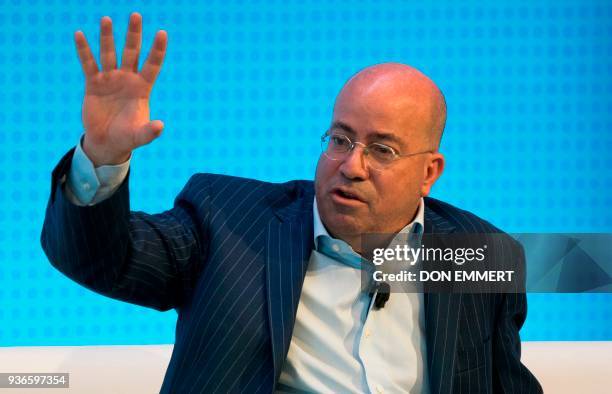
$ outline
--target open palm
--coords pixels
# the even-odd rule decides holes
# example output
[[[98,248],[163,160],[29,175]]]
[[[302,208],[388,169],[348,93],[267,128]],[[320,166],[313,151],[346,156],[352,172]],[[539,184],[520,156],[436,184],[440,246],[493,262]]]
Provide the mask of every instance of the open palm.
[[[86,79],[86,86],[82,114],[85,136],[83,148],[95,165],[116,164],[126,161],[132,150],[148,143],[160,135],[164,124],[160,120],[151,121],[149,111],[149,98],[155,80],[160,70],[166,50],[167,36],[164,31],[157,32],[151,51],[140,72],[138,66],[142,35],[142,17],[136,13],[130,16],[129,27],[121,61],[121,65],[118,69],[110,17],[102,18],[100,29],[100,56],[102,71],[100,71],[82,31],[75,33],[75,40],[80,60]]]

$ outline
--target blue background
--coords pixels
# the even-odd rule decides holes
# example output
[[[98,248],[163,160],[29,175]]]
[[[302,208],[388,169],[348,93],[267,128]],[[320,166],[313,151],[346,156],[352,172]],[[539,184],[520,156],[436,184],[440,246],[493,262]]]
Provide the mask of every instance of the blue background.
[[[612,232],[612,121],[612,3],[604,1],[492,2],[456,2],[414,5],[401,1],[208,1],[194,7],[191,1],[0,1],[0,105],[0,205],[0,345],[148,344],[173,342],[176,312],[161,313],[101,297],[69,281],[51,267],[39,246],[39,236],[50,185],[50,172],[60,157],[76,143],[82,131],[80,112],[84,83],[72,40],[74,30],[83,29],[97,55],[99,18],[108,14],[114,21],[116,44],[122,49],[129,12],[140,11],[144,18],[143,59],[157,28],[169,32],[168,56],[152,95],[152,118],[165,120],[165,131],[158,141],[134,153],[131,182],[132,209],[155,212],[167,209],[192,172],[217,172],[276,181],[299,178],[312,179],[318,154],[318,138],[329,124],[333,99],[345,80],[362,67],[387,60],[413,64],[432,77],[446,94],[450,114],[441,149],[447,156],[447,169],[432,195],[472,211],[509,232]],[[612,340],[612,296],[607,294],[558,295],[529,294],[529,316],[521,336],[526,340]]]

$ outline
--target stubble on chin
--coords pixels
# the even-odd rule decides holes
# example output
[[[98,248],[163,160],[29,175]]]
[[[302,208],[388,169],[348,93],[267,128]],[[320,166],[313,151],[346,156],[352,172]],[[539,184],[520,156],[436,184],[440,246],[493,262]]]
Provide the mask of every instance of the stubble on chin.
[[[330,234],[337,238],[342,239],[360,237],[365,230],[364,223],[357,217],[355,213],[347,213],[335,211],[328,216],[327,224],[324,220],[324,223]]]

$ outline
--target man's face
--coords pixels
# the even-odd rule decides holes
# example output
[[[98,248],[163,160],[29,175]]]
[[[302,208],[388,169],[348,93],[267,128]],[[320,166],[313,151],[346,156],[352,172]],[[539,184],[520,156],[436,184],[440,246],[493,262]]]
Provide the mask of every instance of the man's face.
[[[413,219],[421,197],[429,192],[430,185],[425,182],[432,154],[424,154],[398,159],[382,170],[372,170],[361,146],[356,146],[343,160],[332,160],[323,154],[319,158],[315,179],[316,200],[322,221],[333,236],[347,240],[356,238],[365,233],[396,233]],[[374,142],[382,143],[393,148],[402,155],[434,149],[427,133],[431,125],[431,107],[416,97],[404,94],[397,94],[393,87],[370,86],[364,87],[358,83],[344,88],[337,98],[330,131],[347,135],[353,141],[358,141],[367,145]]]

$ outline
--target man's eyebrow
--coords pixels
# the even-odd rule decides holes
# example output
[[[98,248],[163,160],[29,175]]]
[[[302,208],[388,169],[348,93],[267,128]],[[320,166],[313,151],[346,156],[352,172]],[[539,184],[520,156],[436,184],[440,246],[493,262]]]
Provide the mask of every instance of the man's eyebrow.
[[[394,142],[401,145],[404,143],[395,135],[390,133],[377,131],[375,131],[368,135],[373,139],[378,141],[382,140],[383,141],[387,141]]]
[[[404,145],[400,138],[393,134],[388,132],[374,130],[368,134],[368,139],[375,141],[387,141],[396,143],[403,146]],[[357,133],[347,124],[341,121],[334,121],[332,124],[330,129],[339,129],[347,133],[355,135]]]
[[[339,121],[334,121],[331,126],[330,129],[340,129],[348,133],[355,134],[355,131],[347,124],[343,122]]]

